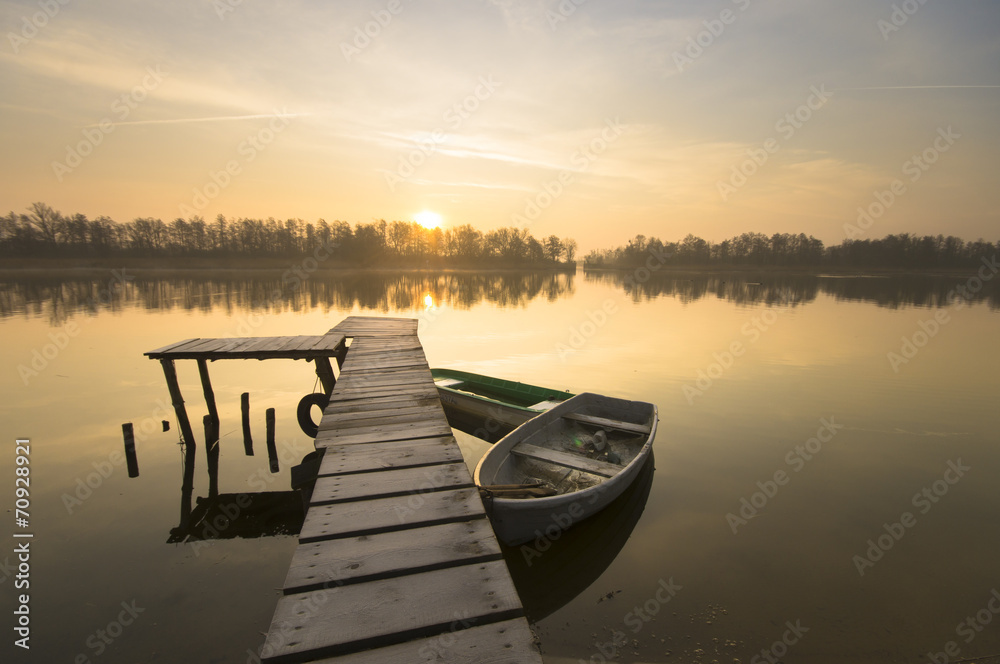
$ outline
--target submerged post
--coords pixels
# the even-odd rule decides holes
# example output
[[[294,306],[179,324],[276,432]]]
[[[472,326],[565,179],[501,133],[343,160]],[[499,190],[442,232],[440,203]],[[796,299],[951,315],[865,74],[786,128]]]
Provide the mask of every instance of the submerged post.
[[[279,464],[277,454],[275,438],[275,408],[268,408],[266,411],[266,444],[269,462],[270,472],[275,473],[279,472]]]
[[[247,392],[241,394],[241,403],[242,425],[245,453],[248,457],[254,455],[251,431],[250,418],[250,394]]]
[[[124,440],[124,445],[128,474],[130,478],[138,477],[139,473],[136,454],[133,424],[129,422],[122,425]]]
[[[161,365],[163,369],[168,388],[178,421],[182,436],[182,442],[195,447],[195,440],[189,419],[185,408],[184,403],[179,386],[175,367],[173,361],[169,359],[161,359]]]
[[[218,424],[213,419],[211,415],[205,415],[203,421],[205,430],[207,467],[209,476],[209,498],[217,497],[219,492],[218,487],[219,437],[219,431]]]

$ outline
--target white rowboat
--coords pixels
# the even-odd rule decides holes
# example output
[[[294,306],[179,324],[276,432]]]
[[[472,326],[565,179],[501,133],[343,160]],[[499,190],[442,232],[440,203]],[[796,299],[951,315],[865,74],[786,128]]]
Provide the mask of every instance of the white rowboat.
[[[657,410],[653,404],[614,398],[591,393],[582,393],[529,420],[494,445],[479,462],[475,472],[475,481],[482,491],[485,506],[497,536],[509,546],[537,539],[556,539],[563,530],[603,509],[631,484],[649,455],[656,432]]]

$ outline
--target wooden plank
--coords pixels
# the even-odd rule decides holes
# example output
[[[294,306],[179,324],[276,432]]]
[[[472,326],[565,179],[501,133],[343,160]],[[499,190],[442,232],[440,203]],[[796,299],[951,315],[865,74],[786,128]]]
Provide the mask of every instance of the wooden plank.
[[[503,561],[492,561],[358,584],[348,585],[287,596],[280,598],[262,651],[271,655],[263,660],[272,664],[301,661],[308,658],[340,655],[446,633],[453,629],[458,615],[463,625],[481,625],[520,617],[522,611],[518,597]]]
[[[314,660],[314,664],[542,664],[542,658],[526,620],[519,618],[497,623],[473,627],[436,636],[330,659]]]
[[[576,454],[540,447],[524,443],[519,443],[511,448],[511,452],[518,455],[542,461],[604,477],[612,477],[622,470],[624,466],[587,458]]]
[[[425,438],[446,436],[453,432],[447,422],[439,424],[420,424],[412,426],[391,427],[381,430],[370,429],[354,430],[348,430],[344,432],[332,431],[319,432],[315,440],[316,448],[363,443],[396,441],[417,438]]]
[[[650,426],[605,418],[578,413],[569,412],[563,415],[563,419],[568,419],[602,427],[627,431],[631,432],[648,434],[651,430]]]
[[[464,521],[483,517],[484,513],[477,489],[462,489],[413,494],[404,496],[311,507],[308,511],[300,533],[300,543],[362,535],[393,530],[402,530],[416,526]]]
[[[328,414],[367,413],[367,412],[391,409],[398,405],[399,408],[403,408],[432,405],[437,405],[439,401],[436,396],[428,397],[403,398],[387,397],[375,397],[363,400],[331,401],[323,413]]]
[[[362,400],[371,398],[386,397],[413,398],[425,398],[437,395],[437,389],[432,385],[412,385],[400,386],[396,385],[376,386],[342,386],[339,381],[337,386],[332,394],[332,398],[338,401],[355,400]]]
[[[429,526],[417,532],[409,530],[342,539],[335,542],[319,542],[304,544],[296,548],[284,584],[284,593],[289,594],[349,583],[398,576],[408,571],[426,571],[457,565],[475,558],[477,562],[501,557],[500,549],[488,520],[480,519],[466,522]]]
[[[198,338],[190,338],[192,339],[187,339],[167,345],[157,349],[143,353],[146,356],[155,359],[160,355],[165,353],[171,350],[182,346],[191,342],[198,341]]]
[[[454,489],[475,486],[464,462],[452,464],[405,469],[395,469],[368,473],[317,478],[310,502],[310,509],[315,505],[336,503],[376,497],[387,497],[448,488]]]
[[[433,465],[458,461],[462,460],[461,452],[452,436],[433,438],[331,447],[326,449],[318,474],[322,476],[379,471],[391,468],[402,468]]]
[[[343,415],[324,415],[319,428],[321,430],[337,430],[341,431],[386,425],[404,424],[437,420],[446,420],[442,407],[431,406],[422,408],[393,411],[381,411],[377,414],[361,414],[355,413]]]

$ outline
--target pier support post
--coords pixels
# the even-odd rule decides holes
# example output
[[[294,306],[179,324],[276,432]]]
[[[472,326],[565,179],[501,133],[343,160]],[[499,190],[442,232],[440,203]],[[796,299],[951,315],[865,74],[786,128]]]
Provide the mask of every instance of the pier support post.
[[[219,417],[213,388],[212,387],[208,370],[207,360],[198,358],[197,362],[204,395],[209,414],[212,417],[214,424],[219,425]]]
[[[170,395],[181,432],[182,438],[182,442],[192,447],[196,445],[194,436],[181,393],[173,360],[167,359],[162,359],[161,362]]]
[[[318,357],[314,359],[316,373],[322,383],[325,395],[329,395],[332,392],[336,384],[336,379],[329,358],[325,357]]]
[[[218,496],[219,490],[218,486],[219,458],[219,428],[217,422],[213,419],[211,415],[205,415],[203,419],[205,433],[207,466],[209,477],[209,498],[214,498]]]

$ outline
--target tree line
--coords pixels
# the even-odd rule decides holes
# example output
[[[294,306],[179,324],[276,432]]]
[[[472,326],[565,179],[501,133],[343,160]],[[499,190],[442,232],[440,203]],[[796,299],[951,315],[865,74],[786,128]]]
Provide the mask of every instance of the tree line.
[[[881,267],[922,269],[975,267],[1000,252],[1000,241],[991,243],[981,239],[967,242],[954,236],[919,236],[907,233],[888,235],[880,239],[846,239],[838,245],[826,247],[822,241],[810,235],[777,233],[770,236],[760,233],[744,233],[718,243],[712,243],[690,234],[678,242],[664,242],[654,237],[636,236],[625,245],[611,249],[592,251],[583,258],[587,268],[631,269],[649,265],[664,266],[720,267],[737,265],[766,267],[771,266],[875,268]]]
[[[508,227],[482,232],[467,224],[447,229],[428,229],[415,222],[377,220],[352,226],[344,221],[316,221],[239,218],[229,219],[220,214],[211,222],[197,216],[187,219],[177,218],[168,223],[156,218],[138,218],[121,224],[103,215],[93,220],[82,214],[64,215],[43,203],[33,203],[25,213],[0,216],[0,256],[39,257],[161,257],[192,256],[238,258],[243,257],[321,255],[336,262],[361,265],[487,264],[546,265],[575,262],[577,245],[575,240],[551,235],[539,241],[524,228]]]

